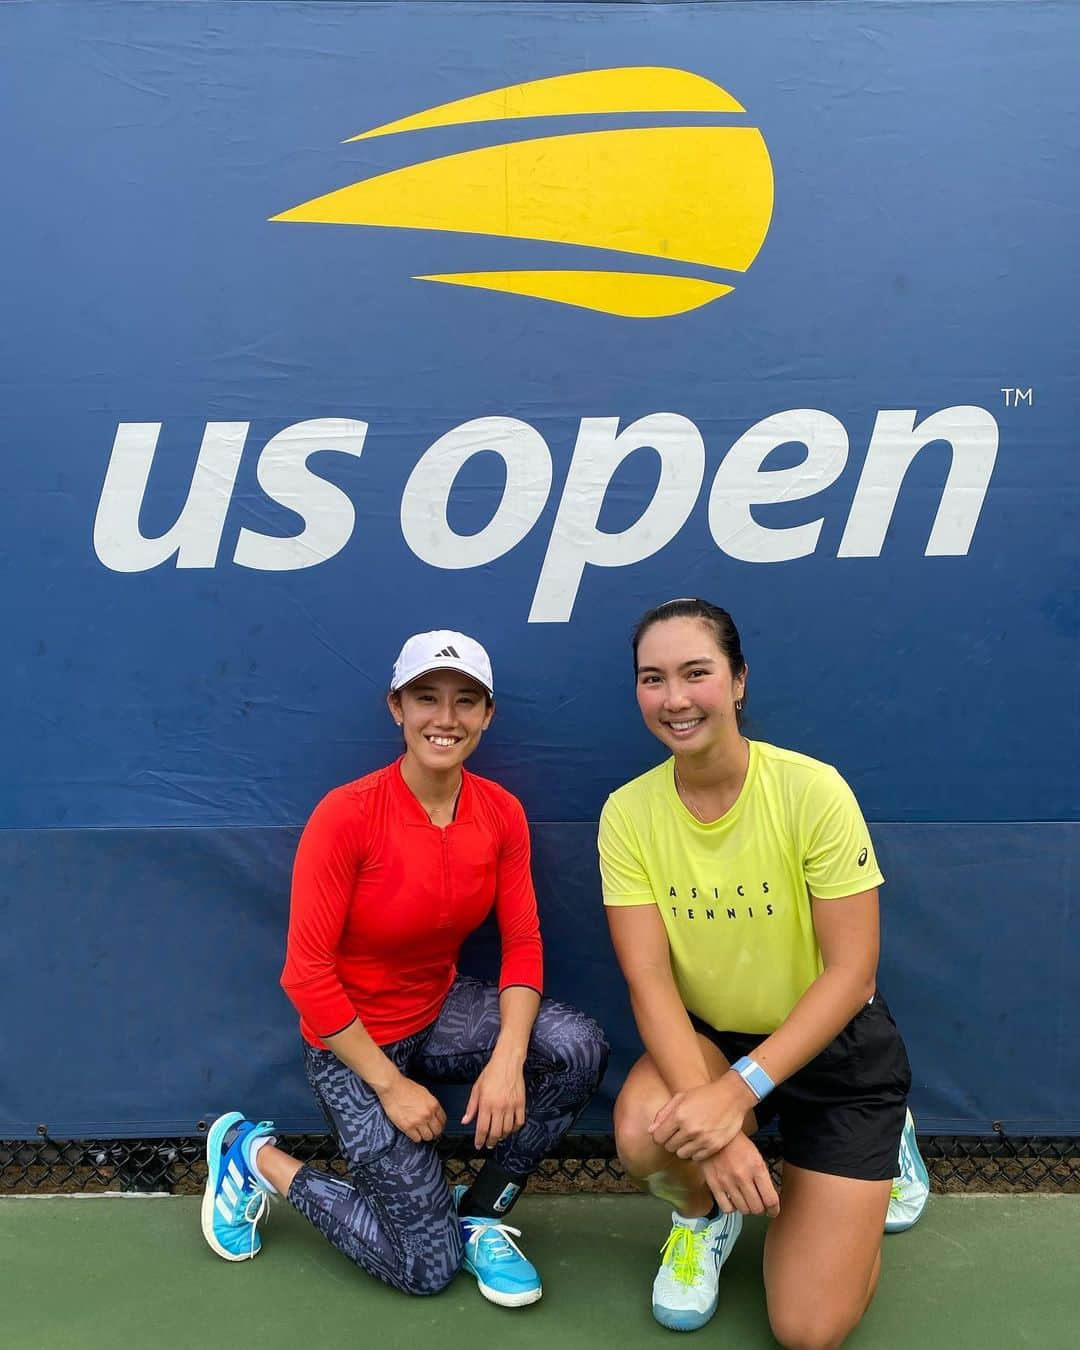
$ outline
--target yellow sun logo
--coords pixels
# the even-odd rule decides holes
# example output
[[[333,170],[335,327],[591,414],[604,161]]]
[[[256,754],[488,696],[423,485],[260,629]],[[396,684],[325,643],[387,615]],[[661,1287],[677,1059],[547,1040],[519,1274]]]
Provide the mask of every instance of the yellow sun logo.
[[[556,134],[466,151],[409,165],[320,196],[270,218],[275,221],[341,224],[435,230],[550,242],[626,253],[733,273],[746,273],[760,249],[770,225],[773,202],[772,168],[766,144],[757,127],[728,125],[662,126]],[[745,109],[724,89],[699,75],[664,67],[623,67],[569,74],[499,89],[442,105],[350,137],[355,140],[427,128],[575,114],[636,113],[745,113]],[[733,285],[713,278],[595,268],[446,273],[413,278],[512,293],[628,317],[652,318],[689,312],[733,291]]]

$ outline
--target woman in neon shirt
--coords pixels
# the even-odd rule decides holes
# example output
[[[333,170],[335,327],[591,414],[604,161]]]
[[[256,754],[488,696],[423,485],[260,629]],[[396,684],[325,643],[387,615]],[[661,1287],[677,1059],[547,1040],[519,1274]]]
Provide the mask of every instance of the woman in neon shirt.
[[[406,1292],[429,1295],[445,1287],[464,1263],[489,1301],[514,1308],[541,1297],[540,1276],[511,1238],[520,1234],[504,1221],[536,1163],[556,1144],[593,1094],[606,1065],[607,1045],[595,1021],[542,995],[542,955],[525,812],[510,792],[463,769],[495,712],[490,661],[480,644],[460,633],[440,630],[410,637],[395,663],[387,703],[406,743],[400,760],[329,793],[316,808],[300,840],[294,871],[287,955],[281,983],[299,1012],[308,1080],[350,1167],[347,1179],[304,1165],[277,1147],[272,1122],[251,1123],[236,1111],[218,1118],[209,1132],[202,1227],[209,1245],[226,1260],[246,1260],[261,1249],[257,1226],[272,1193],[281,1193],[337,1247],[368,1272]],[[463,1123],[473,1126],[476,1146],[492,1151],[475,1182],[450,1194],[433,1144],[446,1124],[445,1110],[419,1080],[472,1084]],[[495,908],[503,956],[498,987],[456,973],[461,942]]]
[[[879,941],[877,888],[883,880],[858,804],[837,771],[819,761],[742,737],[738,720],[748,676],[738,633],[727,612],[701,600],[683,598],[648,612],[634,634],[637,698],[646,726],[672,753],[667,761],[612,794],[603,810],[599,841],[604,897],[614,942],[646,1053],[632,1069],[615,1106],[618,1155],[634,1178],[674,1206],[673,1225],[653,1291],[653,1313],[663,1325],[689,1331],[706,1323],[716,1309],[719,1273],[749,1212],[773,1216],[766,1241],[765,1280],[771,1326],[783,1346],[837,1347],[865,1313],[879,1278],[881,1237],[905,1121],[910,1072],[904,1046],[875,983]],[[782,1202],[750,1134],[776,1115],[786,1153]]]

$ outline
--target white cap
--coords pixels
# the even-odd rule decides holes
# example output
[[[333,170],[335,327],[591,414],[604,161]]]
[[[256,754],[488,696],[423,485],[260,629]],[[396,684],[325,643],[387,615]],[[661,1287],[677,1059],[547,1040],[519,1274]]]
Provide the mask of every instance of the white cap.
[[[484,648],[472,638],[452,630],[437,630],[411,636],[406,640],[394,665],[390,687],[392,691],[398,691],[422,675],[431,671],[448,669],[459,671],[479,683],[489,694],[493,695],[493,680],[490,660]]]

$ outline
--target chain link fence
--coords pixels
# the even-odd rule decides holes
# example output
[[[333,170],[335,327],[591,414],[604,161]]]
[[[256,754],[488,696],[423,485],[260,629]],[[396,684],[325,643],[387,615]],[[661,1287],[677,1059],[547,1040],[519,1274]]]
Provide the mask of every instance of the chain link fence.
[[[46,1136],[30,1141],[0,1141],[0,1195],[100,1193],[108,1191],[183,1194],[199,1194],[205,1181],[204,1135],[177,1138],[137,1140],[54,1140]],[[919,1142],[935,1192],[1065,1192],[1080,1193],[1080,1138],[1012,1136],[1000,1132],[990,1136],[920,1136]],[[544,1161],[530,1182],[530,1190],[556,1193],[636,1191],[615,1156],[613,1136],[600,1134],[569,1134],[555,1154]],[[304,1161],[344,1173],[345,1168],[332,1140],[326,1135],[283,1136],[280,1146]],[[442,1139],[438,1145],[452,1181],[471,1181],[482,1162],[468,1135]],[[779,1161],[779,1139],[767,1136],[758,1142],[774,1169]]]

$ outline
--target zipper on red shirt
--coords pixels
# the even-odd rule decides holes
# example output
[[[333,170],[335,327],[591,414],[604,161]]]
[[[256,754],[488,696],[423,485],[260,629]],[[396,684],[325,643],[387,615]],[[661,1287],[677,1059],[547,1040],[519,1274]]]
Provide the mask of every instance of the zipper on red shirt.
[[[442,854],[443,880],[437,924],[438,928],[447,928],[451,926],[452,913],[451,874],[447,837],[448,827],[444,827],[439,829]]]

